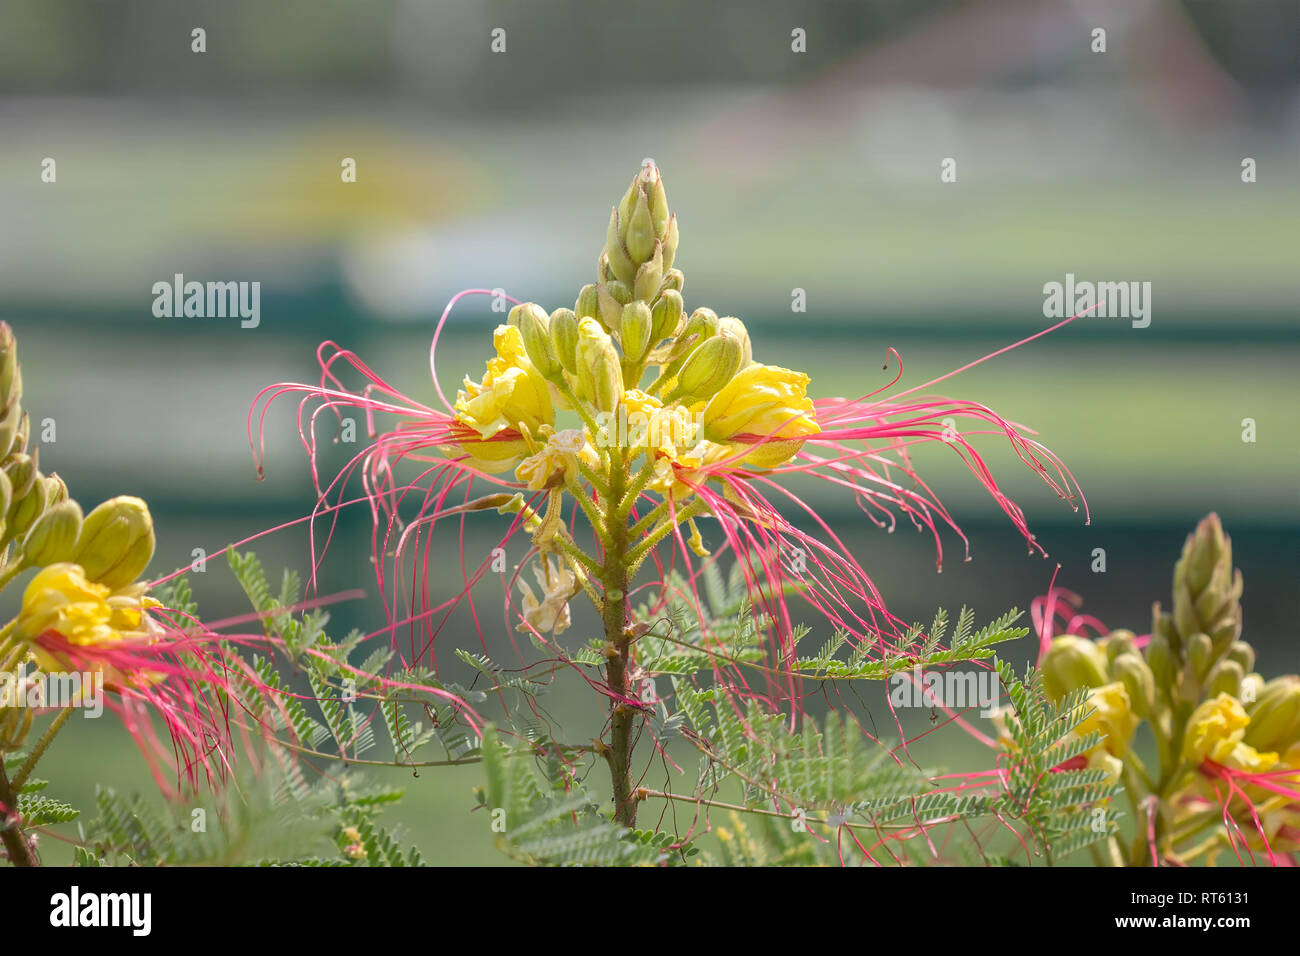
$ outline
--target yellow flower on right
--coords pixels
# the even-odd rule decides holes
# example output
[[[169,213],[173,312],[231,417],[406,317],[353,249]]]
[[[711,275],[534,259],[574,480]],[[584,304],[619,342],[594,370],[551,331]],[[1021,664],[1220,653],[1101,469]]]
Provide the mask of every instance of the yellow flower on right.
[[[768,468],[780,465],[794,457],[803,445],[803,439],[819,432],[812,401],[805,393],[810,379],[806,374],[781,367],[754,363],[742,369],[710,399],[702,414],[701,424],[705,439],[722,444],[734,444],[739,436],[746,436],[746,442],[756,446],[743,460],[754,466]]]
[[[1273,752],[1261,752],[1243,741],[1250,719],[1241,703],[1229,694],[1221,693],[1215,698],[1202,702],[1191,715],[1183,741],[1183,757],[1190,765],[1199,766],[1208,759],[1231,768],[1248,772],[1266,772],[1278,763],[1279,755]]]

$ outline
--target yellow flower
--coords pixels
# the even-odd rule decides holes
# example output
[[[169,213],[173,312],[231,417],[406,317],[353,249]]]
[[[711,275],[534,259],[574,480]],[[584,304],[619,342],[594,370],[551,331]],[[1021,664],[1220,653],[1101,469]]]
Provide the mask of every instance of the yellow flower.
[[[1189,719],[1183,742],[1183,757],[1191,764],[1199,766],[1208,759],[1226,765],[1232,758],[1239,745],[1249,747],[1241,743],[1250,720],[1241,703],[1233,697],[1222,692],[1215,698],[1202,702],[1195,710]],[[1241,757],[1249,759],[1248,755],[1242,753]]]
[[[1120,681],[1094,688],[1090,691],[1085,705],[1092,711],[1075,729],[1074,733],[1083,736],[1095,730],[1103,734],[1099,749],[1121,758],[1127,754],[1130,741],[1136,729],[1138,721],[1131,708],[1131,703],[1125,686]],[[1094,748],[1089,754],[1097,753],[1098,748]]]
[[[584,429],[570,429],[557,432],[551,431],[549,426],[544,426],[543,431],[547,438],[546,445],[538,452],[525,459],[515,470],[516,479],[526,483],[528,488],[535,491],[546,488],[552,476],[559,470],[565,477],[578,475],[579,461],[594,469],[600,465],[600,459]]]
[[[459,419],[474,428],[483,439],[488,439],[506,429],[537,434],[543,424],[553,424],[554,411],[547,382],[527,358],[519,329],[515,326],[503,325],[496,328],[494,338],[497,356],[486,363],[486,370],[482,382],[476,383],[466,377],[455,406]]]
[[[109,647],[131,642],[151,643],[161,630],[146,614],[148,609],[161,606],[159,602],[144,595],[144,585],[135,585],[113,593],[107,586],[88,581],[80,565],[69,563],[57,563],[44,568],[31,581],[25,590],[14,633],[17,638],[29,645],[40,666],[47,670],[57,670],[67,664],[40,643],[39,639],[53,631],[70,645],[88,649]]]
[[[743,460],[758,467],[774,467],[792,458],[802,446],[804,437],[818,433],[812,401],[806,396],[806,387],[810,380],[807,375],[784,368],[755,363],[739,371],[708,403],[703,412],[702,423],[704,437],[714,442],[731,443],[740,435],[781,438],[760,444]]]

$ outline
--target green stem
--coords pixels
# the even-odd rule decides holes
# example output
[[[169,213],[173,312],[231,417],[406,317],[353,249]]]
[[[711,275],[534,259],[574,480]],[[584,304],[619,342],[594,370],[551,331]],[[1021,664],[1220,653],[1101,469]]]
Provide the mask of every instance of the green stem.
[[[627,463],[620,452],[611,451],[610,494],[606,500],[606,519],[604,541],[606,561],[602,581],[604,591],[601,612],[606,639],[606,680],[611,696],[611,744],[605,755],[610,769],[614,800],[614,820],[629,828],[635,827],[638,798],[634,792],[631,768],[636,709],[623,702],[631,697],[632,641],[627,625],[627,595],[630,578],[628,571],[628,531],[625,519],[619,519],[619,512],[627,483]]]
[[[13,779],[12,785],[16,791],[20,792],[30,775],[52,741],[73,714],[75,708],[67,707],[62,709],[45,731],[26,759]]]
[[[627,553],[627,563],[634,571],[657,544],[683,522],[707,512],[709,507],[697,498],[682,508],[648,535]]]

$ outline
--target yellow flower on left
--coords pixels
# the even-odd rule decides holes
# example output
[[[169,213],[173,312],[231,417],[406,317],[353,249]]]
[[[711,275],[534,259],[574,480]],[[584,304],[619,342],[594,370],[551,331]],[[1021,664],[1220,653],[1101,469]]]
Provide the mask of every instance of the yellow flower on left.
[[[50,671],[66,665],[37,642],[46,633],[55,632],[71,645],[88,649],[117,645],[130,641],[152,642],[160,631],[145,613],[148,609],[161,606],[160,602],[143,595],[143,585],[137,585],[115,592],[103,585],[88,581],[80,565],[69,563],[57,563],[42,569],[31,581],[24,592],[21,609],[15,624],[15,636],[30,647],[40,666]]]
[[[527,358],[519,328],[502,324],[493,332],[497,356],[488,360],[482,381],[475,383],[466,375],[455,405],[458,420],[470,427],[483,441],[462,442],[462,449],[476,459],[475,464],[486,464],[485,471],[502,471],[512,466],[530,450],[522,435],[537,435],[543,425],[553,425],[554,411],[548,383]],[[486,448],[486,441],[507,430],[519,433],[520,439],[494,443],[503,447]]]

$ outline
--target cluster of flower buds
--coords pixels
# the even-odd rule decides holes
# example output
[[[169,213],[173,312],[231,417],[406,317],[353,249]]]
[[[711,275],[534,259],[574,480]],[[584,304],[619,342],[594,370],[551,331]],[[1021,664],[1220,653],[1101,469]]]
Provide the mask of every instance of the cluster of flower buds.
[[[85,645],[118,643],[124,634],[142,632],[147,622],[142,617],[144,585],[136,583],[154,554],[155,538],[152,518],[144,500],[122,495],[101,503],[86,516],[57,474],[45,475],[39,469],[37,451],[28,452],[28,416],[22,409],[22,379],[15,338],[9,325],[0,322],[0,444],[6,451],[0,459],[0,587],[27,568],[42,568],[25,589],[22,610],[13,624],[13,635],[39,656],[36,642],[52,629],[69,642]],[[0,733],[7,742],[22,734],[23,726],[4,716]],[[65,612],[51,616],[53,608],[65,608]]]
[[[38,449],[28,453],[29,416],[22,410],[22,381],[15,337],[7,323],[0,323],[0,446],[8,439],[7,452],[0,461],[0,512],[3,516],[0,537],[7,571],[71,561],[83,566],[89,579],[115,589],[131,584],[146,567],[154,552],[154,527],[147,507],[141,499],[124,495],[104,502],[84,517],[80,504],[69,496],[68,487],[57,474],[44,475],[38,465]]]
[[[453,447],[484,471],[504,471],[531,457],[546,456],[522,467],[530,485],[557,456],[542,440],[555,435],[555,410],[577,409],[582,416],[587,440],[596,448],[607,443],[591,427],[599,417],[631,411],[672,425],[688,421],[697,441],[674,440],[650,443],[665,472],[734,456],[752,467],[776,467],[797,454],[805,438],[819,431],[803,373],[754,362],[749,334],[741,320],[702,307],[685,314],[682,272],[674,267],[679,234],[657,166],[647,159],[611,215],[605,245],[598,259],[597,281],[582,288],[573,306],[548,312],[534,302],[517,305],[496,334],[497,351],[480,383],[467,379],[456,404],[458,421],[473,431]],[[673,486],[670,474],[649,487],[660,492]]]
[[[1085,687],[1094,713],[1080,730],[1097,729],[1104,735],[1099,749],[1124,759],[1139,722],[1149,721],[1163,763],[1158,778],[1167,782],[1167,792],[1160,794],[1167,815],[1174,820],[1182,807],[1210,797],[1217,776],[1279,773],[1300,777],[1300,676],[1290,674],[1266,681],[1255,669],[1256,653],[1242,638],[1241,573],[1232,566],[1231,542],[1216,515],[1210,514],[1188,538],[1174,570],[1173,612],[1154,606],[1152,631],[1143,648],[1132,631],[1118,630],[1095,642],[1072,634],[1055,638],[1040,664],[1045,692],[1054,700]],[[1272,834],[1262,834],[1273,846],[1300,847],[1300,805],[1289,798],[1244,784],[1236,792],[1260,803],[1231,808],[1265,824],[1260,807],[1277,810]]]

